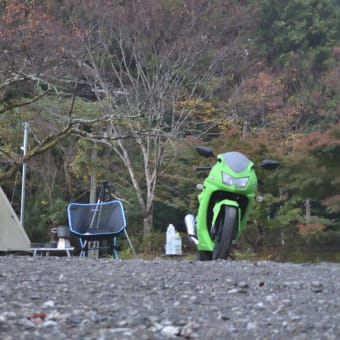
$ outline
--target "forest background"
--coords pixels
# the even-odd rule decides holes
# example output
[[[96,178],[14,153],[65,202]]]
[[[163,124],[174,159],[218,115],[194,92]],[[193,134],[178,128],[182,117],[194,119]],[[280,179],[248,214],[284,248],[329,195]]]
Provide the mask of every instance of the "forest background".
[[[340,260],[340,197],[339,190],[340,142],[340,0],[334,0],[172,0],[0,0],[0,183],[16,211],[20,213],[22,166],[27,165],[24,226],[32,242],[49,242],[51,228],[67,223],[66,207],[72,201],[94,201],[100,181],[108,180],[115,197],[121,199],[124,205],[128,230],[138,251],[150,254],[163,253],[164,233],[169,223],[173,223],[179,231],[184,232],[183,217],[187,211],[196,212],[197,196],[196,184],[204,179],[193,170],[198,165],[209,165],[195,154],[194,145],[206,145],[212,147],[216,153],[239,150],[255,162],[268,158],[280,160],[281,167],[271,174],[257,173],[266,183],[259,191],[266,201],[256,205],[238,244],[239,251],[246,256],[260,256],[280,260]],[[27,153],[22,151],[24,123],[28,124],[29,135]],[[194,250],[184,242],[184,250],[190,252]]]

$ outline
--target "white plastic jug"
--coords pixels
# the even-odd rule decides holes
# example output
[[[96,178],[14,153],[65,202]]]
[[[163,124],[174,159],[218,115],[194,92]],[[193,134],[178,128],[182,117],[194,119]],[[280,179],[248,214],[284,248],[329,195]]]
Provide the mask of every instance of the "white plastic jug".
[[[175,228],[173,224],[169,224],[166,235],[166,244],[165,249],[166,255],[182,255],[182,241],[180,236],[179,233],[177,233]]]

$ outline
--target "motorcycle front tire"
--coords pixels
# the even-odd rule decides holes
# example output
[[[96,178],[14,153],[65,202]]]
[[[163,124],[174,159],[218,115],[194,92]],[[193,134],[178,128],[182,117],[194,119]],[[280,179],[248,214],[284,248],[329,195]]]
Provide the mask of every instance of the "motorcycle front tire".
[[[237,209],[232,206],[223,206],[224,212],[221,216],[217,222],[218,223],[217,228],[216,234],[214,240],[215,245],[212,256],[212,260],[223,259],[227,259],[229,255],[231,249],[233,238],[237,225]]]

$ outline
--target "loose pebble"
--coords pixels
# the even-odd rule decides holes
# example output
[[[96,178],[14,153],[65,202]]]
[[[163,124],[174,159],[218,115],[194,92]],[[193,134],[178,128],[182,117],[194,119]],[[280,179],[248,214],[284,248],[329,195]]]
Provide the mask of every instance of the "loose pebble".
[[[8,340],[43,339],[147,339],[307,339],[340,339],[340,263],[321,263],[309,265],[287,263],[236,261],[223,261],[201,262],[182,259],[124,260],[53,257],[18,256],[0,256],[1,279],[0,284],[0,338]]]

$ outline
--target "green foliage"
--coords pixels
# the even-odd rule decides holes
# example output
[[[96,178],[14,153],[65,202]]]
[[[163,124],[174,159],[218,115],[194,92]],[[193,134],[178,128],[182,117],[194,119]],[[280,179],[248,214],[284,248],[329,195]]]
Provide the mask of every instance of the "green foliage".
[[[308,241],[311,246],[328,246],[340,243],[340,232],[338,231],[330,230],[324,232],[318,233],[314,235],[309,236],[309,240]]]
[[[82,180],[83,183],[90,183],[90,177],[94,175],[99,179],[106,179],[107,170],[105,172],[105,166],[108,166],[109,159],[105,157],[99,157],[105,154],[106,149],[104,145],[94,143],[90,141],[81,139],[76,142],[75,156],[72,162],[72,169],[75,175]]]
[[[318,213],[328,219],[340,218],[338,214],[340,181],[339,176],[340,170],[339,166],[340,162],[339,135],[339,124],[334,127],[325,131],[317,131],[308,135],[304,138],[302,138],[296,148],[295,159],[291,159],[282,170],[285,176],[291,180],[285,184],[288,191],[297,193],[302,197],[307,197],[324,206],[324,208],[320,207]],[[325,213],[325,209],[328,210],[329,214]]]
[[[65,201],[56,194],[56,199],[52,201],[49,201],[44,194],[35,193],[28,196],[28,200],[26,200],[25,217],[25,228],[32,242],[46,242],[50,240],[51,236],[50,231],[51,229],[61,225],[67,225],[67,206],[69,202]]]
[[[292,197],[283,201],[281,200],[281,204],[276,208],[276,212],[274,214],[274,218],[271,224],[274,228],[279,228],[282,226],[291,226],[295,227],[299,223],[303,222],[304,218],[302,208],[302,200],[300,196],[293,195]]]
[[[152,256],[154,257],[164,253],[165,239],[165,234],[162,232],[152,232],[144,235],[143,238],[141,245],[143,248],[141,249],[143,254],[147,256]]]
[[[261,0],[260,5],[261,15],[259,36],[260,40],[265,46],[267,55],[284,63],[297,54],[306,61],[310,61],[314,69],[322,67],[331,57],[329,49],[339,43],[340,29],[340,9],[336,0],[293,0],[287,1],[273,0]]]
[[[264,247],[269,247],[276,243],[280,243],[280,239],[282,238],[282,232],[286,233],[289,230],[295,230],[297,223],[303,221],[302,210],[299,206],[301,201],[300,197],[293,197],[288,200],[283,200],[282,198],[276,197],[271,194],[265,194],[263,202],[255,204],[250,214],[248,222],[242,234],[242,239],[256,251],[258,251]]]
[[[51,133],[56,133],[72,119],[78,122],[76,133],[53,149],[28,162],[26,225],[32,241],[48,241],[50,227],[63,222],[66,204],[89,190],[91,174],[114,183],[114,195],[123,200],[130,236],[136,238],[134,243],[141,252],[149,242],[152,255],[163,251],[163,234],[169,222],[183,228],[183,217],[188,210],[195,213],[197,206],[196,184],[202,181],[204,175],[193,172],[194,166],[207,165],[208,161],[197,157],[191,146],[206,142],[218,152],[240,150],[256,161],[266,158],[281,159],[282,165],[276,172],[269,174],[259,170],[258,174],[267,184],[259,190],[266,198],[264,203],[255,205],[245,232],[253,247],[268,248],[285,240],[300,246],[292,240],[296,235],[296,224],[304,222],[305,214],[304,200],[312,199],[312,220],[327,226],[325,231],[312,238],[311,243],[338,241],[340,199],[339,192],[339,110],[340,106],[339,67],[340,6],[338,0],[265,0],[244,2],[228,1],[152,1],[145,3],[95,1],[71,4],[69,8],[67,2],[48,1],[48,24],[40,41],[30,41],[29,37],[34,35],[40,28],[44,1],[39,2],[39,11],[19,18],[22,24],[17,31],[1,29],[0,42],[4,47],[0,52],[0,110],[41,94],[51,85],[50,93],[27,106],[13,108],[0,115],[0,150],[1,174],[14,163],[21,163],[22,122],[30,121],[29,150]],[[145,136],[162,130],[171,144],[161,144],[165,154],[157,168],[158,180],[153,214],[155,234],[143,240],[143,212],[123,162],[113,149],[118,143],[103,141],[103,131],[110,131],[115,125],[123,135],[131,126],[133,134],[142,131]],[[140,150],[132,139],[125,139],[124,143],[145,199],[147,194],[143,160]],[[84,31],[96,47],[93,56],[107,78],[107,93],[103,94],[101,79],[90,82],[91,60],[85,51]],[[4,83],[16,66],[31,74],[38,70],[42,80],[17,81],[9,85]],[[74,27],[73,44],[65,40],[53,39],[53,27],[61,27]],[[175,117],[185,117],[185,124],[176,135],[171,136],[169,127]],[[98,46],[99,32],[109,36],[106,47],[111,52],[107,55]],[[201,74],[215,58],[209,77]],[[114,96],[115,90],[129,89],[123,96]],[[119,33],[124,33],[126,45],[120,46]],[[77,57],[69,63],[64,50]],[[23,42],[27,45],[24,58],[19,46]],[[80,64],[90,73],[78,75]],[[7,188],[14,187],[15,178],[5,183]],[[77,81],[77,97],[73,103],[74,85]],[[116,75],[112,69],[125,73],[119,80]],[[152,153],[147,165],[156,165]],[[16,189],[14,206],[20,206]],[[110,123],[102,117],[111,114],[113,118]],[[3,39],[5,33],[11,35],[9,40]],[[155,112],[148,121],[147,112]],[[33,26],[25,25],[30,17]],[[160,112],[165,114],[160,125]],[[110,30],[113,22],[117,31]],[[134,113],[140,118],[133,121]],[[93,150],[98,158],[93,159]],[[124,97],[130,91],[132,96]],[[17,39],[22,34],[23,41]]]

